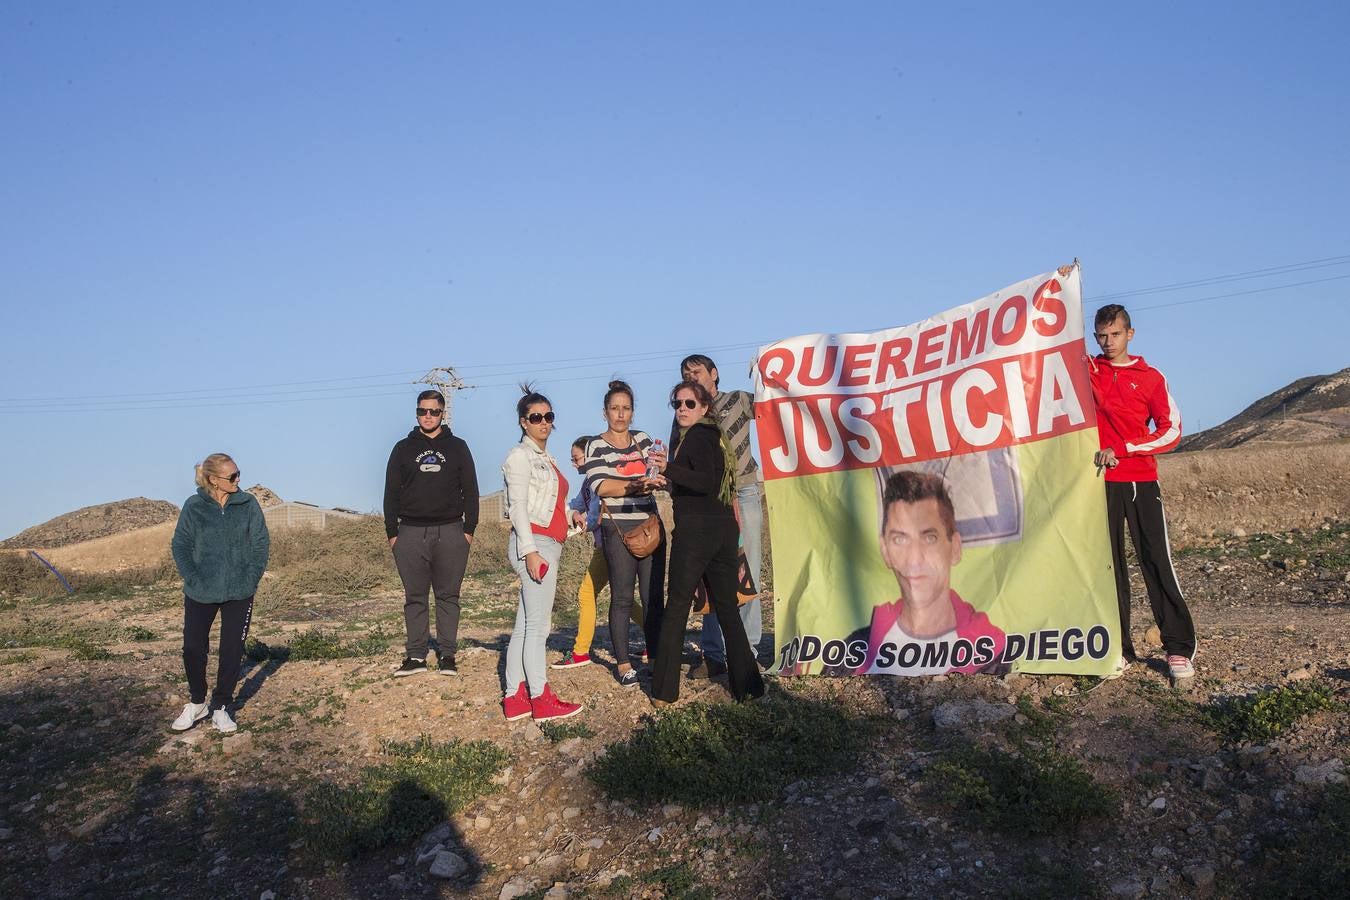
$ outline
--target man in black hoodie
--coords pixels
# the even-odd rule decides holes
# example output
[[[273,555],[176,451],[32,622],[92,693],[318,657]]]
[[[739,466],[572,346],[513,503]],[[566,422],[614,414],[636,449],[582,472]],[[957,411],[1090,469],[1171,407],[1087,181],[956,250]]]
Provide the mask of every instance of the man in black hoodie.
[[[446,401],[440,391],[426,390],[417,399],[417,427],[393,447],[387,466],[384,497],[384,515],[387,535],[405,591],[406,655],[395,676],[406,676],[427,671],[426,661],[429,641],[428,594],[434,588],[439,670],[443,675],[456,675],[455,651],[460,610],[460,590],[479,513],[479,497],[474,464],[467,444],[442,424]]]

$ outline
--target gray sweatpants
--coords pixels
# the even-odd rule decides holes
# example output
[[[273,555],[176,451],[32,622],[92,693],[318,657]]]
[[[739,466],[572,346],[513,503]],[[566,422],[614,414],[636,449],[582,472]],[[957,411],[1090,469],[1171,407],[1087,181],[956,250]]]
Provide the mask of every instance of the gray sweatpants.
[[[431,589],[435,593],[438,654],[450,658],[455,652],[460,611],[460,591],[468,560],[469,548],[462,522],[438,526],[417,526],[401,524],[393,550],[394,559],[405,590],[406,656],[422,660],[427,657],[429,639],[428,598]]]

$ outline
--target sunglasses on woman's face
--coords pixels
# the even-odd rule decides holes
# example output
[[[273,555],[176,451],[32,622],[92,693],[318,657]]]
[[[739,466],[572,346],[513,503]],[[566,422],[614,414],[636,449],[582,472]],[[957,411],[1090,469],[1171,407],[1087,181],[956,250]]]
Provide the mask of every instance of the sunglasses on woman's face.
[[[525,418],[530,424],[537,425],[543,422],[553,424],[555,420],[555,414],[551,411],[544,413],[540,413],[536,412],[528,414]]]
[[[215,476],[224,479],[231,483],[236,483],[239,481],[241,473],[237,471],[228,476]]]
[[[682,408],[692,410],[697,408],[699,404],[696,399],[683,398],[685,399],[675,399],[670,402],[671,408],[677,411]]]
[[[443,410],[438,408],[427,408],[417,407],[416,412],[419,417],[434,416],[440,416],[443,412]]]

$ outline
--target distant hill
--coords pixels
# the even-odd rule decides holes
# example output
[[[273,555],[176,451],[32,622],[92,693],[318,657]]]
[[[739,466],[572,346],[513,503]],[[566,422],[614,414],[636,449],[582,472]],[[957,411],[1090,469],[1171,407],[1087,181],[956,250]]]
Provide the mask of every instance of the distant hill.
[[[170,502],[137,497],[83,508],[61,515],[41,524],[31,527],[8,539],[0,542],[0,548],[53,548],[122,533],[176,519],[180,509]]]
[[[1327,441],[1350,437],[1350,367],[1336,373],[1302,378],[1255,402],[1240,413],[1222,424],[1183,438],[1177,450],[1182,451],[1231,448],[1250,443],[1303,443]]]

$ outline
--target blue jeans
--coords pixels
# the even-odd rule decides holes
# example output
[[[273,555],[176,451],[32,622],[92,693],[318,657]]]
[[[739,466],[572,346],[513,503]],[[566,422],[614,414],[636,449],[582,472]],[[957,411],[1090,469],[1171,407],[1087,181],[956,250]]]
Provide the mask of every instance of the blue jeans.
[[[513,530],[509,538],[507,552],[512,567],[521,580],[520,598],[514,627],[508,644],[505,669],[506,696],[514,696],[522,681],[527,682],[531,698],[541,696],[547,682],[546,643],[551,627],[551,617],[562,548],[562,544],[540,535],[533,536],[538,551],[548,565],[548,570],[540,583],[531,579],[523,559],[518,558],[516,535]]]
[[[762,486],[757,482],[738,488],[737,495],[740,512],[741,542],[756,591],[760,590],[761,576],[763,517]],[[700,643],[705,657],[721,663],[726,663],[725,641],[715,615],[711,611],[704,615]],[[756,654],[758,645],[763,636],[762,605],[758,597],[738,609],[752,652]]]

